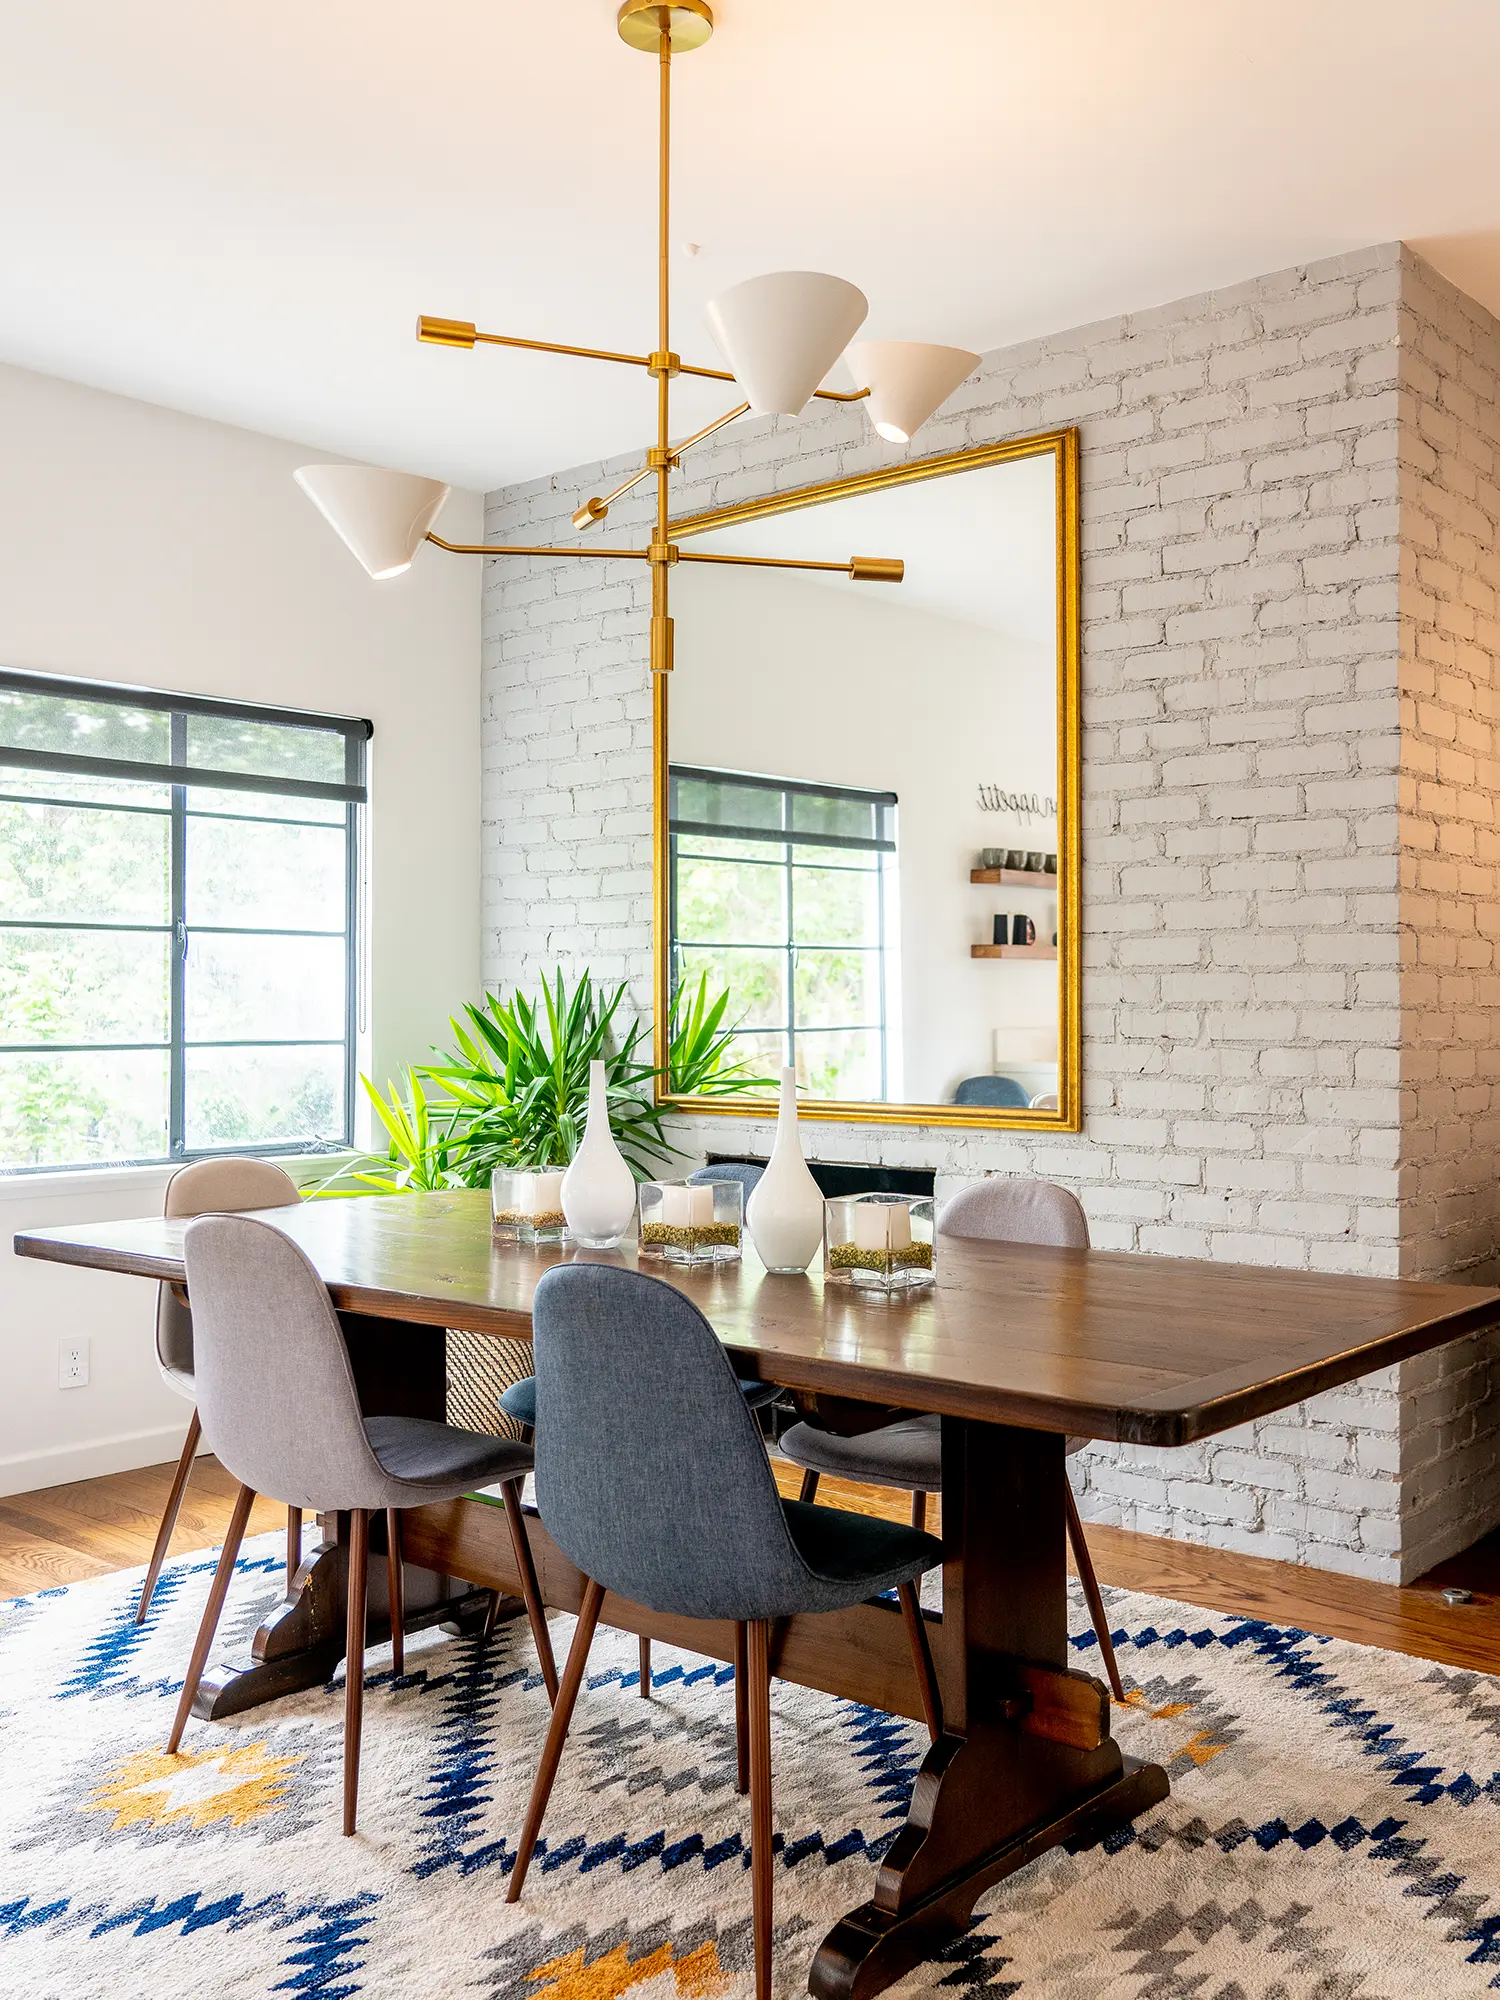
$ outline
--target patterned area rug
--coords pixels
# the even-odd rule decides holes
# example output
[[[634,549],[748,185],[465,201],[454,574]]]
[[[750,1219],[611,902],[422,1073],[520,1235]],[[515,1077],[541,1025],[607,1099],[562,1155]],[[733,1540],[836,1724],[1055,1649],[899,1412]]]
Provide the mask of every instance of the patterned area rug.
[[[729,1670],[658,1646],[653,1700],[639,1699],[634,1640],[601,1629],[538,1859],[519,1907],[501,1897],[548,1710],[523,1621],[503,1627],[490,1647],[427,1633],[408,1644],[408,1674],[393,1687],[387,1650],[371,1651],[359,1836],[345,1841],[339,1830],[341,1682],[221,1725],[192,1723],[180,1761],[161,1751],[213,1564],[206,1554],[168,1568],[144,1632],[131,1624],[138,1577],[118,1575],[0,1605],[0,1990],[30,2000],[232,2000],[259,1995],[514,2000],[685,2000],[750,1992],[747,1807],[736,1794]],[[1500,1685],[1491,1679],[1139,1595],[1106,1593],[1130,1701],[1117,1720],[1124,1747],[1165,1764],[1175,1787],[1169,1802],[1100,1848],[1046,1856],[984,1898],[970,1933],[894,1990],[1069,2000],[1444,2000],[1500,1987]],[[777,1682],[774,1692],[778,2000],[804,1993],[808,1958],[836,1915],[868,1894],[871,1864],[901,1818],[924,1740],[917,1726]],[[222,1635],[243,1642],[279,1593],[279,1537],[248,1544]],[[1097,1649],[1074,1605],[1077,1662],[1097,1665]],[[560,1658],[572,1622],[556,1621]]]

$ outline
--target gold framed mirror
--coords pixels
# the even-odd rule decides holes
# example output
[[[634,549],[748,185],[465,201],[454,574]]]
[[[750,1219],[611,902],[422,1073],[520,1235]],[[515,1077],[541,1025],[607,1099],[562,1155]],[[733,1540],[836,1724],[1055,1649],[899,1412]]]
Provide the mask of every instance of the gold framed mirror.
[[[674,571],[675,671],[654,676],[654,953],[656,1061],[672,1078],[659,1102],[691,1115],[768,1115],[782,1064],[796,1066],[801,1117],[890,1124],[1079,1131],[1082,1113],[1081,1051],[1078,432],[1071,429],[951,453],[721,507],[671,523],[671,540],[740,559],[729,567],[680,564]],[[681,1036],[700,997],[711,1006],[728,993],[718,1029],[735,1031],[716,1059],[696,1060]],[[850,581],[848,553],[903,560],[901,583]],[[841,564],[844,574],[755,567],[769,554]]]

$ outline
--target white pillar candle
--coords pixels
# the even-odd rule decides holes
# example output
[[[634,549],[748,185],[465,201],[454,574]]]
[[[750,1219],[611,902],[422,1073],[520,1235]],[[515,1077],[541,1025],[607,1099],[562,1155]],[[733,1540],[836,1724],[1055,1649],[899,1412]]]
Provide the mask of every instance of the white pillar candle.
[[[517,1185],[517,1205],[520,1213],[532,1218],[560,1213],[561,1207],[562,1170],[538,1172],[519,1177]]]
[[[712,1185],[663,1185],[660,1219],[663,1226],[676,1229],[710,1227],[714,1221]]]
[[[859,1201],[853,1205],[854,1244],[857,1249],[887,1252],[905,1250],[911,1246],[910,1210],[902,1203]]]

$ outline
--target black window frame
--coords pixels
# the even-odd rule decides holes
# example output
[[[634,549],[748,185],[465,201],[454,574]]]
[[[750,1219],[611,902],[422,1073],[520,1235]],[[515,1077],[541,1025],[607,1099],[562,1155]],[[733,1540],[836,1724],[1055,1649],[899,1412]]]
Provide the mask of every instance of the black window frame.
[[[196,1159],[234,1155],[279,1156],[346,1150],[354,1144],[363,956],[361,896],[371,720],[10,669],[0,669],[0,689],[166,713],[170,719],[170,761],[164,764],[0,744],[0,800],[165,817],[169,822],[169,918],[163,925],[0,917],[0,929],[158,933],[168,939],[168,1036],[163,1042],[0,1044],[2,1055],[161,1052],[168,1057],[168,1151],[159,1155],[35,1164],[0,1164],[0,1177],[116,1170],[123,1167],[174,1165]],[[221,808],[202,811],[191,807],[188,794],[197,789],[342,803],[345,846],[344,923],[341,931],[310,931],[302,927],[190,924],[187,919],[187,824],[190,817],[232,820],[241,817]],[[249,936],[342,936],[344,943],[344,1032],[338,1037],[192,1039],[186,1034],[186,969],[192,934]],[[186,1142],[188,1055],[198,1048],[342,1047],[342,1130],[336,1135],[189,1147]],[[200,767],[188,763],[188,719],[193,715],[323,732],[344,738],[342,783]],[[168,806],[22,795],[6,786],[7,770],[148,784],[170,788]],[[246,814],[245,822],[265,826],[306,824],[337,830],[340,821]]]
[[[890,884],[886,875],[898,852],[894,821],[899,800],[896,793],[671,763],[668,769],[668,879],[669,981],[673,994],[679,984],[683,951],[716,949],[715,942],[682,938],[678,914],[679,840],[693,838],[752,842],[782,850],[777,860],[767,862],[784,870],[785,943],[761,945],[747,939],[741,948],[784,953],[785,1025],[745,1030],[784,1036],[787,1062],[796,1067],[798,1041],[839,1033],[874,1033],[878,1039],[880,1075],[879,1101],[886,1101],[889,1079],[889,1031],[886,899]],[[877,884],[878,937],[875,945],[835,948],[876,954],[878,963],[879,1020],[830,1028],[798,1027],[795,973],[798,951],[825,948],[796,942],[795,867],[809,864],[794,860],[793,850],[810,847],[875,854],[875,873]],[[682,781],[746,788],[766,796],[780,794],[779,824],[698,821],[682,817],[678,810],[678,785]],[[799,829],[792,824],[797,797],[870,806],[880,832],[868,838]]]

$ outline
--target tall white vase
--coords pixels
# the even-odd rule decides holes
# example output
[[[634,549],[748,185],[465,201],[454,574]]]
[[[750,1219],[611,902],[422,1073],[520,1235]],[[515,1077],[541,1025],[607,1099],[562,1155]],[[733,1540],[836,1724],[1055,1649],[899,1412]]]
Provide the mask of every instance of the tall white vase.
[[[806,1164],[801,1146],[797,1112],[794,1068],[782,1068],[777,1136],[766,1170],[750,1196],[746,1219],[754,1249],[769,1271],[786,1274],[803,1273],[821,1247],[823,1230],[823,1197]]]
[[[635,1180],[615,1142],[609,1124],[605,1062],[597,1060],[590,1063],[589,1107],[583,1142],[563,1176],[560,1201],[570,1235],[579,1243],[590,1248],[605,1248],[617,1245],[633,1217],[636,1198]]]

